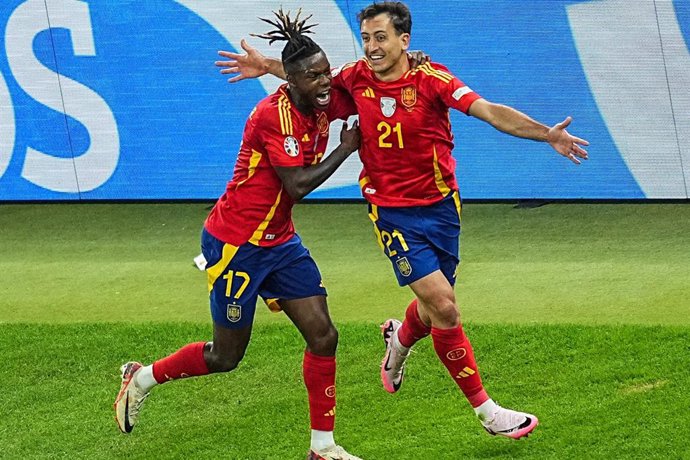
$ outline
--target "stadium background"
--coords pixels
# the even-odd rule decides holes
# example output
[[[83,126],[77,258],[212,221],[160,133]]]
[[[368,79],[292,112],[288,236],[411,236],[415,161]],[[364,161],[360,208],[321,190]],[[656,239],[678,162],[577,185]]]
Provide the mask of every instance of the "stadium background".
[[[272,77],[229,85],[212,64],[218,49],[239,49],[239,39],[268,27],[257,19],[278,6],[315,13],[317,41],[323,45],[334,67],[362,56],[355,15],[368,1],[269,1],[157,0],[138,1],[4,0],[0,5],[0,34],[3,38],[0,60],[0,200],[213,199],[220,195],[230,175],[245,120],[255,103],[280,83]],[[570,167],[543,145],[512,139],[475,120],[458,113],[452,113],[460,182],[465,199],[553,198],[628,199],[659,198],[688,198],[690,175],[690,0],[511,1],[411,1],[414,18],[412,48],[426,51],[486,98],[513,106],[550,125],[572,114],[574,121],[570,131],[592,142],[592,160],[583,168]],[[360,198],[355,179],[360,166],[355,156],[311,198]],[[278,55],[279,49],[252,38],[249,42],[268,54]]]

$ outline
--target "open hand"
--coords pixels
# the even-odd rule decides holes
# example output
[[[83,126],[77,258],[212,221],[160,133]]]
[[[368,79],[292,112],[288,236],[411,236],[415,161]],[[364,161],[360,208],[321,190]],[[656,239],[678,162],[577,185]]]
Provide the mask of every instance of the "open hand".
[[[565,128],[571,123],[572,119],[569,115],[564,121],[555,125],[549,129],[547,136],[547,142],[560,154],[576,164],[581,164],[580,158],[586,160],[588,159],[588,152],[579,146],[588,146],[589,142],[583,139],[570,135]]]
[[[242,48],[247,54],[240,54],[222,50],[217,52],[219,55],[229,59],[225,61],[216,61],[215,65],[222,68],[220,74],[238,74],[228,79],[228,82],[232,83],[240,81],[246,78],[255,78],[265,75],[267,71],[266,57],[257,50],[248,44],[244,38],[240,43]]]

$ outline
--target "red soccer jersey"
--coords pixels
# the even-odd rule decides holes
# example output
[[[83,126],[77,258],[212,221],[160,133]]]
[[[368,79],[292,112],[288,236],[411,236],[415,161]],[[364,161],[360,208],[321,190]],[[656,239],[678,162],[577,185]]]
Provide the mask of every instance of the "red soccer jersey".
[[[449,108],[454,108],[467,114],[472,103],[480,97],[440,64],[427,63],[407,72],[395,82],[383,82],[377,79],[365,58],[355,62],[344,65],[334,77],[332,85],[348,92],[354,99],[359,115],[362,143],[358,153],[364,166],[359,181],[363,195],[369,202],[381,206],[400,207],[429,205],[458,189],[455,173],[455,161],[452,156],[453,138],[449,117]]]
[[[245,126],[243,137],[232,180],[228,183],[226,191],[214,206],[205,223],[206,230],[220,240],[236,246],[249,242],[258,246],[275,246],[289,240],[295,233],[290,213],[295,202],[286,191],[274,167],[303,167],[320,163],[328,143],[329,122],[337,118],[346,118],[355,111],[351,99],[337,90],[331,91],[331,101],[326,112],[315,110],[311,116],[300,112],[291,101],[286,85],[282,85],[276,92],[262,100],[252,112]]]

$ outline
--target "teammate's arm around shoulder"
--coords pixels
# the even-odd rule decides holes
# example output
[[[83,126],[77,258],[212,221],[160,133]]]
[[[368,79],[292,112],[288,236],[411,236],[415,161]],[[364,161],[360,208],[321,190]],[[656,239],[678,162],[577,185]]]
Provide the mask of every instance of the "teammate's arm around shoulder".
[[[588,153],[580,145],[589,146],[588,141],[571,135],[564,129],[571,123],[572,118],[568,117],[562,122],[550,127],[536,121],[525,114],[509,106],[493,103],[484,99],[478,99],[470,105],[469,114],[488,123],[498,130],[514,136],[542,142],[547,142],[560,154],[576,164],[580,164],[579,158],[588,159]]]
[[[341,165],[348,156],[359,148],[361,137],[358,121],[354,121],[352,126],[348,127],[346,122],[343,123],[340,135],[340,144],[320,163],[306,167],[281,167],[275,166],[276,172],[280,178],[287,193],[296,201],[301,199],[320,185]]]

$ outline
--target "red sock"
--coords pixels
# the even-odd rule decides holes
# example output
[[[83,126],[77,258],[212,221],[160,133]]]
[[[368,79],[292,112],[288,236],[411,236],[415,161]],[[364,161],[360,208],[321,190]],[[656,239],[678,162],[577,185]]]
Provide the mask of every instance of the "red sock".
[[[159,384],[171,380],[195,376],[205,375],[209,374],[203,353],[205,342],[198,342],[189,344],[183,347],[176,352],[153,363],[153,374],[155,379]]]
[[[418,341],[427,336],[431,333],[431,327],[423,323],[418,312],[418,302],[415,298],[407,308],[404,321],[403,322],[397,333],[400,344],[408,348],[415,344]]]
[[[432,327],[431,332],[434,348],[440,359],[473,407],[477,407],[489,399],[487,394],[483,387],[469,339],[465,336],[462,326],[449,329],[439,329]]]
[[[308,393],[311,429],[323,431],[333,431],[335,420],[335,389],[336,361],[334,356],[317,356],[305,350],[303,362],[303,374],[304,380]]]

